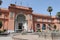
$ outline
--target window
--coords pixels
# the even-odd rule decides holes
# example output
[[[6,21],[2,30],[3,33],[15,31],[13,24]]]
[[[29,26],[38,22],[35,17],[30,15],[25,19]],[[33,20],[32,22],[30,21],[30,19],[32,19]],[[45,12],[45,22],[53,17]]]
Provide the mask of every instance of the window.
[[[48,22],[51,22],[50,18],[49,20],[48,18]]]
[[[25,21],[26,17],[23,15],[21,14],[17,16],[17,21]]]
[[[40,17],[35,18],[38,20],[36,21],[40,21]]]
[[[40,17],[34,17],[34,21],[38,21],[39,22],[40,21]]]
[[[40,28],[40,24],[37,24],[37,28]]]
[[[42,26],[42,30],[46,30],[46,25],[44,23]]]
[[[42,21],[45,22],[46,22],[46,19],[43,18]]]
[[[42,31],[40,29],[40,24],[37,24],[37,32],[38,32]]]

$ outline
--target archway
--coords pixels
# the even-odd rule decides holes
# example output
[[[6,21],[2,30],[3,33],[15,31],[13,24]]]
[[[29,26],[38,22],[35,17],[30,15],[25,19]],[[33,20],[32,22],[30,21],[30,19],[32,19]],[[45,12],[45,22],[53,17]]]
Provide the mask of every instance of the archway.
[[[20,31],[27,30],[27,21],[25,15],[21,14],[20,14],[18,15],[17,16],[15,22],[15,31]]]

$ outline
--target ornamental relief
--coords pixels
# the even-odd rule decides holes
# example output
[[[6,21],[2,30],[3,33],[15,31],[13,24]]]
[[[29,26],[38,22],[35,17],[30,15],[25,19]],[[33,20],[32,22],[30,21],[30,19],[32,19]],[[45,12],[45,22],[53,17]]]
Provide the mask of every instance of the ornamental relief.
[[[9,15],[10,18],[14,18],[14,12],[10,12]]]
[[[29,14],[27,16],[29,20],[32,20],[32,16],[33,15]]]

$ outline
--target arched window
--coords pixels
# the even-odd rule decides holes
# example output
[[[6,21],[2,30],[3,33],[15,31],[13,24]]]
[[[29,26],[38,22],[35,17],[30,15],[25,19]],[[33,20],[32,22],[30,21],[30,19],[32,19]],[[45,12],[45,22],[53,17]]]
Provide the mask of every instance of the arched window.
[[[40,28],[40,24],[37,24],[37,28]]]
[[[21,14],[17,16],[17,21],[23,22],[24,20],[25,22],[26,17],[22,14]]]
[[[42,26],[42,30],[46,30],[46,25],[44,23]]]
[[[37,32],[38,32],[42,31],[40,29],[40,24],[35,25],[37,26]]]

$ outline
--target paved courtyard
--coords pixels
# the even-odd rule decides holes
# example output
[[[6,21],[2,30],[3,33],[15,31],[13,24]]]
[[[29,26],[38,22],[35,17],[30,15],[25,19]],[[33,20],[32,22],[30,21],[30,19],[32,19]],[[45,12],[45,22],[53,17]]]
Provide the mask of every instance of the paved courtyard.
[[[2,36],[1,35],[0,40],[12,40],[12,38],[13,37],[9,36],[4,37],[6,36]]]
[[[57,32],[55,35],[51,36],[51,33],[21,33],[23,34],[19,33],[14,33],[12,34],[11,34],[7,36],[0,36],[0,40],[60,40],[60,33],[57,34]]]

